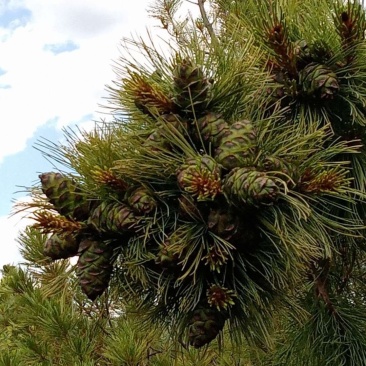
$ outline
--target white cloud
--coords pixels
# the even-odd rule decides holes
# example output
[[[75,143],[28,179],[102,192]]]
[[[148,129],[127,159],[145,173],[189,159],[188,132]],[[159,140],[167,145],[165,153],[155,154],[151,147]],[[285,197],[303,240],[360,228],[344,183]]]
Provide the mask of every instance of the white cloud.
[[[24,6],[32,11],[32,19],[24,26],[20,26],[15,29],[0,29],[0,52],[0,68],[7,72],[0,76],[0,85],[7,85],[7,88],[0,88],[0,119],[7,132],[0,135],[0,162],[6,156],[20,151],[25,148],[27,139],[31,137],[35,130],[49,120],[58,117],[58,127],[76,123],[86,115],[94,113],[93,118],[97,119],[98,106],[106,95],[104,84],[110,84],[114,77],[111,63],[119,57],[118,47],[121,37],[129,36],[131,32],[142,32],[149,19],[145,10],[149,0],[140,0],[131,5],[124,6],[122,0],[108,0],[100,1],[80,0],[76,3],[60,0],[25,0],[15,2],[19,6]],[[44,45],[72,42],[80,47],[72,52],[64,52],[56,55],[46,50]]]
[[[26,141],[35,133],[36,129],[54,118],[58,118],[58,128],[84,120],[83,129],[88,125],[93,126],[92,122],[85,122],[84,117],[92,114],[92,119],[98,120],[98,106],[107,94],[103,87],[114,79],[112,64],[119,56],[118,46],[122,37],[129,36],[131,32],[141,32],[145,27],[147,20],[146,6],[149,1],[143,0],[124,6],[122,0],[80,0],[76,2],[48,0],[14,0],[4,2],[0,0],[0,17],[8,7],[13,11],[19,7],[27,7],[32,13],[31,20],[27,24],[15,27],[16,22],[6,29],[0,27],[0,70],[0,86],[8,86],[0,89],[0,120],[2,124],[3,132],[0,136],[0,163],[6,156],[17,153],[26,147]],[[2,234],[0,245],[0,267],[7,263],[16,263],[21,261],[17,237],[31,221],[19,215],[11,216],[0,216],[0,230]],[[49,51],[45,45],[70,43],[75,44],[79,47],[71,52],[64,52],[57,55]]]

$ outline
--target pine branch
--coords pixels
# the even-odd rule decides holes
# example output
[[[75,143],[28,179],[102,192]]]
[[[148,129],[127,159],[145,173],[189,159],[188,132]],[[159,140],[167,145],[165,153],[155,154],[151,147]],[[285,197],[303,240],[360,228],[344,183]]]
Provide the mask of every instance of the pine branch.
[[[328,287],[328,279],[330,268],[330,259],[324,259],[317,262],[317,266],[313,263],[311,263],[311,268],[313,276],[315,283],[315,294],[317,298],[321,298],[323,301],[330,314],[334,315],[340,321],[339,315],[336,308],[330,298]]]
[[[177,44],[181,44],[185,37],[184,33],[184,29],[187,23],[187,19],[180,21],[176,16],[177,11],[181,4],[182,0],[156,0],[154,4],[150,8],[148,11],[150,14],[150,16],[156,19],[161,23],[161,27],[168,32],[168,34],[176,40]]]
[[[206,10],[205,9],[204,4],[206,0],[197,0],[197,3],[199,7],[200,12],[202,17],[203,23],[207,30],[211,38],[211,41],[214,46],[217,46],[219,43],[218,39],[216,35],[211,22],[209,21]]]
[[[335,2],[335,11],[334,20],[337,31],[341,39],[343,50],[346,56],[346,64],[351,64],[354,60],[357,54],[356,47],[360,45],[365,38],[366,22],[365,11],[362,5],[357,1],[352,2],[348,0],[346,4]]]

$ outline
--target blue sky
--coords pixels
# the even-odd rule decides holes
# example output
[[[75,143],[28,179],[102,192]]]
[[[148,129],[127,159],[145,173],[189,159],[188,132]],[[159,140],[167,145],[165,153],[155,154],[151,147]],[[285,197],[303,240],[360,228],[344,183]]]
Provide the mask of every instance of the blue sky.
[[[35,132],[34,136],[27,141],[25,149],[4,159],[3,163],[0,166],[1,185],[0,196],[0,200],[1,204],[0,209],[0,216],[5,216],[12,210],[12,200],[16,200],[18,198],[24,197],[24,187],[29,187],[36,183],[37,177],[37,173],[46,171],[53,170],[52,164],[47,160],[42,158],[41,153],[34,148],[39,139],[44,137],[48,140],[56,142],[62,139],[62,132],[55,128],[55,121],[49,121],[48,123],[38,128]]]
[[[21,259],[18,252],[16,238],[18,234],[30,221],[19,216],[10,216],[14,202],[28,200],[23,189],[37,183],[38,173],[54,170],[52,166],[35,147],[42,138],[53,142],[62,141],[63,137],[62,128],[78,125],[82,129],[92,128],[94,122],[106,117],[100,105],[105,103],[106,92],[105,85],[111,84],[115,77],[112,66],[121,53],[120,41],[124,37],[128,38],[133,34],[146,34],[146,26],[150,24],[146,10],[152,0],[142,0],[131,2],[120,0],[80,0],[76,1],[52,0],[0,0],[0,119],[2,126],[0,137],[0,229],[2,236],[0,243],[0,267],[6,263],[16,263]]]
[[[70,40],[68,40],[62,43],[45,44],[44,46],[44,50],[52,53],[55,55],[57,55],[64,52],[71,52],[76,50],[80,47],[72,41]]]
[[[32,12],[27,8],[20,5],[16,6],[13,2],[9,1],[5,1],[3,6],[1,6],[0,11],[0,27],[11,29],[24,25],[31,20]]]

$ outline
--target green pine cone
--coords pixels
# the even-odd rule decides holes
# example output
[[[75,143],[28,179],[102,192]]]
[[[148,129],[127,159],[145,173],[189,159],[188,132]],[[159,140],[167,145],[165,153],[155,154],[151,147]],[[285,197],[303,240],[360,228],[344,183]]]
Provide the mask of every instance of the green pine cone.
[[[79,259],[77,263],[76,272],[82,290],[90,300],[94,300],[104,292],[108,287],[113,267],[113,263],[112,259],[113,255],[113,248],[104,242],[91,239],[85,239],[81,241],[79,249]]]
[[[143,144],[143,146],[153,152],[167,151],[171,151],[172,145],[169,136],[174,135],[178,133],[182,134],[183,136],[187,135],[188,123],[175,114],[167,114],[167,115],[160,116],[161,120],[157,122],[155,130],[151,133]]]
[[[213,200],[217,194],[221,192],[221,181],[220,177],[221,171],[219,166],[213,158],[208,155],[199,156],[194,158],[190,158],[182,165],[177,174],[177,181],[181,189],[191,194],[199,200]]]
[[[207,101],[209,84],[200,66],[194,64],[191,60],[184,59],[178,61],[173,72],[174,87],[175,95],[174,99],[176,104],[181,107],[183,112],[191,112],[193,108],[196,113],[204,109]]]
[[[128,205],[113,202],[111,203],[103,202],[95,208],[88,220],[88,224],[95,228],[97,231],[102,232],[119,233],[133,231],[137,221],[132,209]]]
[[[223,119],[222,119],[220,115],[213,113],[209,113],[201,118],[197,120],[197,124],[199,131],[199,135],[196,130],[195,135],[197,135],[196,140],[200,141],[199,140],[200,136],[204,142],[211,143],[214,148],[218,147],[222,138],[229,133],[229,126],[227,122]]]
[[[299,81],[302,91],[303,95],[314,98],[329,99],[333,98],[335,94],[339,91],[340,87],[336,74],[327,66],[313,62],[309,64],[300,72]]]
[[[143,187],[139,187],[135,189],[128,195],[128,203],[133,210],[136,214],[148,214],[154,210],[157,206],[157,203],[155,199],[151,196],[151,192],[145,188]]]
[[[54,260],[63,259],[69,258],[77,255],[79,246],[79,241],[76,236],[71,234],[61,235],[57,234],[53,234],[45,243],[43,253],[45,256],[49,257]]]
[[[175,269],[179,268],[178,261],[179,263],[179,253],[177,253],[177,251],[172,248],[171,243],[169,239],[168,238],[165,242],[159,245],[159,251],[156,258],[155,262],[164,269]]]
[[[151,152],[155,152],[166,151],[170,150],[171,146],[168,140],[165,138],[163,129],[159,126],[157,126],[155,130],[151,133],[143,144],[144,147],[149,149]]]
[[[296,166],[292,163],[287,162],[282,159],[276,157],[268,156],[258,165],[267,172],[268,170],[273,175],[283,180],[289,186],[293,186],[295,181],[299,179],[297,171]]]
[[[50,202],[60,214],[69,218],[81,221],[87,219],[89,212],[89,205],[77,184],[71,179],[59,173],[49,172],[38,175],[41,181],[43,194],[44,193]]]
[[[279,189],[275,182],[263,172],[258,171],[247,168],[238,168],[231,171],[226,177],[223,186],[223,191],[229,202],[235,205],[239,205],[242,203],[253,205],[261,204],[270,204],[276,199]]]
[[[160,117],[161,120],[167,124],[174,127],[181,132],[182,132],[187,129],[187,121],[178,115],[173,113],[168,113],[170,114],[165,114],[161,116]]]
[[[123,86],[124,84],[123,92],[131,97],[136,107],[143,113],[153,117],[161,114],[168,113],[175,109],[174,103],[170,99],[153,79],[148,77],[145,75],[141,75],[135,72],[129,72],[129,76],[123,80]]]
[[[219,146],[215,152],[215,159],[225,168],[229,170],[239,167],[244,167],[252,164],[255,157],[256,137],[256,132],[254,127],[250,121],[243,120],[236,122],[230,126],[230,130],[224,135]]]
[[[228,241],[238,234],[240,227],[241,222],[239,216],[234,211],[232,207],[218,206],[220,207],[210,208],[210,210],[207,221],[207,225],[210,231],[224,239]]]
[[[308,44],[305,40],[299,40],[295,42],[294,42],[293,46],[295,55],[298,63],[302,64],[307,61],[308,64],[312,58],[311,50]]]
[[[308,65],[312,63],[318,63],[322,64],[328,61],[333,57],[332,53],[329,48],[323,40],[317,40],[309,44],[304,40],[299,40],[294,43],[294,53],[296,57],[296,66],[299,71],[303,69]]]
[[[194,311],[190,320],[188,324],[188,334],[189,344],[195,348],[199,348],[209,343],[214,340],[223,328],[225,323],[225,319],[223,315],[217,310],[213,308],[199,307]]]

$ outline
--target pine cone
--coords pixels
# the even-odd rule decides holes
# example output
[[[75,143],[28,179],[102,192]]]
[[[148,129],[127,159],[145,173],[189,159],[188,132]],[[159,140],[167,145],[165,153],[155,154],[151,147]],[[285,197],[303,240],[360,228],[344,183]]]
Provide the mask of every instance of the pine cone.
[[[316,63],[309,63],[300,73],[299,80],[302,90],[303,95],[309,97],[325,99],[332,99],[339,90],[340,86],[336,75],[328,66]]]
[[[178,264],[179,260],[179,253],[173,248],[172,247],[169,239],[162,243],[159,247],[159,251],[156,258],[156,264],[160,265],[162,268],[167,269],[174,269],[172,270],[179,268]]]
[[[128,203],[129,205],[136,214],[148,214],[152,212],[157,206],[157,203],[155,199],[151,196],[151,192],[145,188],[143,187],[139,187],[135,189],[128,195]]]
[[[147,148],[152,152],[168,151],[171,149],[171,145],[169,141],[165,138],[164,130],[161,125],[157,125],[156,129],[149,135],[147,139],[143,144],[143,146]]]
[[[88,224],[95,228],[98,231],[102,232],[119,233],[124,232],[133,231],[137,221],[135,216],[131,208],[124,204],[117,203],[113,202],[111,203],[103,202],[95,208],[88,220]]]
[[[125,79],[124,80],[124,90],[131,95],[135,105],[140,111],[148,115],[153,116],[168,113],[174,110],[176,107],[173,102],[163,91],[156,82],[134,72],[130,72],[130,77]]]
[[[328,61],[333,57],[332,53],[324,41],[318,40],[309,45],[305,40],[299,40],[294,43],[294,52],[296,56],[296,64],[297,70],[301,71],[305,67],[310,64],[315,62],[316,63],[323,63]]]
[[[229,170],[230,170],[236,167],[242,167],[251,165],[255,157],[256,137],[256,132],[251,122],[245,120],[237,122],[230,126],[230,129],[221,140],[219,147],[215,150],[215,159],[224,167]]]
[[[89,299],[94,300],[104,292],[108,286],[113,267],[112,256],[113,258],[113,248],[104,242],[91,239],[85,239],[81,241],[79,249],[79,259],[77,263],[76,273],[82,290],[87,296]]]
[[[128,183],[124,180],[117,176],[115,171],[111,168],[106,168],[102,169],[102,168],[97,166],[91,171],[94,181],[100,186],[104,186],[114,192],[125,192],[128,188]]]
[[[303,39],[298,41],[294,42],[294,53],[296,57],[296,65],[299,69],[303,69],[305,65],[309,64],[312,60],[311,50],[307,42]]]
[[[198,307],[193,313],[188,325],[188,330],[189,344],[195,348],[199,348],[209,343],[216,338],[219,333],[223,328],[225,323],[225,319],[223,315],[217,310],[213,308],[203,307]]]
[[[197,124],[199,132],[195,131],[194,135],[196,141],[200,141],[200,137],[204,143],[206,142],[211,143],[212,147],[214,148],[218,147],[223,137],[224,136],[229,133],[229,126],[227,122],[223,119],[222,119],[220,115],[213,113],[209,113],[201,118],[197,120]]]
[[[174,99],[177,105],[181,107],[182,112],[186,112],[191,113],[193,108],[196,114],[204,109],[207,102],[209,84],[203,73],[202,68],[194,64],[191,60],[183,59],[178,61],[173,72],[175,95]]]
[[[167,114],[165,114],[160,117],[161,121],[166,123],[169,126],[173,126],[182,133],[187,129],[187,121],[177,114],[171,113]]]
[[[155,130],[151,133],[147,139],[142,145],[148,148],[154,152],[167,151],[171,151],[172,147],[172,144],[169,137],[178,133],[182,134],[183,136],[187,135],[188,124],[185,120],[181,119],[178,115],[174,114],[168,114],[160,117],[161,120],[157,121]]]
[[[45,243],[43,253],[45,256],[49,257],[54,260],[63,259],[69,258],[77,255],[79,246],[79,241],[74,234],[69,234],[63,235],[57,234],[53,234]]]
[[[263,170],[267,171],[271,171],[271,175],[273,175],[279,178],[285,182],[289,186],[294,187],[294,181],[298,180],[296,168],[293,164],[285,161],[279,158],[275,157],[268,156],[262,161],[260,165]]]
[[[221,192],[220,168],[214,159],[207,155],[202,156],[198,156],[195,158],[190,158],[182,165],[177,174],[177,180],[180,187],[183,190],[190,193],[199,200],[213,200],[217,194]]]
[[[265,172],[262,172],[245,168],[238,168],[231,171],[226,177],[223,187],[223,191],[229,202],[235,205],[239,205],[243,203],[252,205],[256,205],[260,203],[265,204],[271,203],[276,199],[279,189],[275,182],[270,178],[266,176]]]
[[[81,190],[73,180],[59,173],[49,172],[38,175],[41,181],[43,193],[46,195],[50,202],[58,212],[68,218],[75,219],[81,221],[86,219],[90,211],[89,204],[85,199],[84,195],[81,194]]]
[[[232,207],[219,206],[214,208],[210,208],[210,210],[207,221],[207,225],[210,231],[222,238],[228,241],[238,234],[239,229],[240,225],[240,219],[234,211]]]

